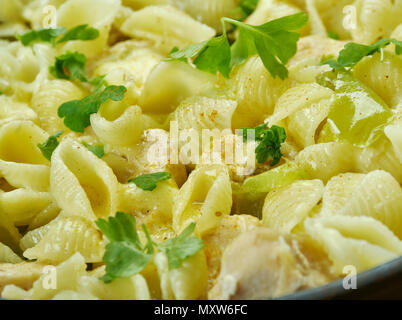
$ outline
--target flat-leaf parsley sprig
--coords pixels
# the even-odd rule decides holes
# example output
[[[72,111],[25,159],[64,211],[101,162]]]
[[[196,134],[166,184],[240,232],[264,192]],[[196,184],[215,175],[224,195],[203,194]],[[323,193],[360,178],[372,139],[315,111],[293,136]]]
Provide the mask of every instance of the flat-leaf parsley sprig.
[[[109,283],[117,278],[127,278],[139,273],[150,263],[153,257],[156,252],[155,248],[165,253],[168,259],[168,265],[170,270],[179,268],[184,260],[194,255],[204,247],[202,240],[192,235],[195,228],[195,223],[190,224],[180,235],[161,244],[153,242],[145,225],[141,225],[146,238],[146,243],[142,244],[136,228],[136,220],[134,216],[123,212],[117,212],[115,217],[109,217],[108,221],[103,219],[96,220],[96,224],[105,236],[110,241],[107,245],[103,260],[106,265],[106,274],[101,278],[104,282]]]
[[[62,43],[73,40],[80,40],[84,41],[89,40],[93,40],[99,37],[99,31],[96,29],[84,24],[75,27],[69,30],[63,27],[51,28],[45,28],[36,30],[32,30],[20,35],[16,35],[16,38],[21,41],[24,46],[28,46],[32,45],[36,43],[48,43],[54,46],[54,45]],[[57,37],[64,35],[64,36],[57,41]]]
[[[336,71],[348,68],[352,68],[365,57],[373,55],[378,52],[382,52],[385,47],[391,44],[395,44],[395,54],[399,55],[402,54],[402,41],[397,41],[399,40],[385,38],[380,40],[376,43],[372,45],[364,45],[352,42],[345,45],[344,49],[340,51],[339,56],[337,60],[331,59],[324,60],[321,64],[327,64],[331,67]]]
[[[171,174],[168,172],[157,172],[159,173],[155,173],[142,175],[133,179],[128,180],[128,182],[136,184],[136,186],[146,191],[152,191],[157,187],[157,183],[166,180],[171,179]]]
[[[60,118],[64,118],[64,124],[73,131],[83,133],[85,129],[90,125],[90,118],[91,114],[97,113],[101,105],[102,104],[109,100],[116,101],[122,101],[127,90],[124,86],[116,86],[114,85],[108,86],[102,81],[101,84],[88,96],[80,100],[75,100],[64,103],[58,108],[58,115]]]
[[[59,144],[58,138],[63,134],[63,131],[59,131],[49,137],[44,143],[40,144],[37,145],[44,157],[50,161],[51,159],[52,154]]]
[[[275,125],[268,129],[267,123],[253,128],[244,128],[240,130],[240,133],[243,137],[244,141],[247,141],[248,137],[250,131],[253,131],[255,141],[259,142],[259,143],[255,150],[256,156],[258,163],[264,163],[270,159],[271,159],[270,166],[274,166],[279,163],[281,158],[283,155],[281,152],[281,145],[285,142],[287,137],[285,129],[282,127]]]
[[[287,63],[297,53],[297,43],[300,37],[299,33],[293,31],[301,28],[308,22],[308,15],[303,12],[299,13],[274,20],[259,26],[254,26],[229,18],[222,18],[223,30],[223,34],[198,44],[193,45],[181,51],[176,48],[172,50],[167,61],[177,60],[182,61],[187,61],[191,58],[194,65],[200,70],[212,73],[220,72],[223,76],[228,77],[232,68],[236,65],[243,63],[250,56],[256,54],[260,56],[265,67],[274,78],[278,76],[279,78],[284,79],[288,76]],[[230,46],[226,30],[226,22],[239,28],[239,37],[232,46]]]

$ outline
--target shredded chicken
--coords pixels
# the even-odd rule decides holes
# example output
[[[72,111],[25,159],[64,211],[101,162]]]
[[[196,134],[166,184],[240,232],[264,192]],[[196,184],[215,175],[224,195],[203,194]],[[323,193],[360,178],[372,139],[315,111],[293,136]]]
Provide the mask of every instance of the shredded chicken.
[[[330,265],[324,263],[328,260],[320,248],[315,246],[311,247],[311,243],[308,238],[292,235],[283,236],[267,228],[259,228],[240,234],[224,251],[221,264],[221,271],[213,288],[209,291],[208,299],[258,299],[282,296],[303,289],[320,286],[334,279],[329,270]],[[305,249],[309,244],[309,254]]]

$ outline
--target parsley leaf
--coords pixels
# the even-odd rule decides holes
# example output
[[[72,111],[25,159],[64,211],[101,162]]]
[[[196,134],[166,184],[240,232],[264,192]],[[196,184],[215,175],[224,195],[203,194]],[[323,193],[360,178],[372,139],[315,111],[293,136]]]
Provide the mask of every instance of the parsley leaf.
[[[103,157],[105,153],[104,150],[104,146],[99,144],[97,145],[89,145],[88,143],[84,142],[81,143],[90,151],[99,158],[101,158]]]
[[[384,48],[392,43],[395,44],[395,53],[398,55],[402,54],[402,41],[397,41],[399,40],[385,38],[370,46],[354,43],[352,42],[345,45],[344,49],[340,53],[338,58],[336,61],[332,59],[323,62],[322,64],[326,64],[330,65],[333,69],[337,71],[341,70],[345,68],[352,68],[360,61],[366,56],[370,56],[380,51]]]
[[[40,144],[37,145],[44,157],[50,161],[51,159],[52,154],[59,144],[58,138],[62,135],[63,131],[59,131],[49,137],[44,143]]]
[[[127,182],[131,182],[136,184],[136,186],[146,191],[153,191],[157,186],[157,182],[160,182],[166,180],[171,179],[171,174],[167,172],[160,172],[158,173],[148,174],[140,176],[134,179],[131,179]]]
[[[340,36],[336,33],[332,31],[329,31],[328,33],[328,37],[335,40],[340,40]]]
[[[157,245],[158,249],[165,253],[168,258],[168,265],[170,270],[174,269],[179,268],[183,261],[190,257],[194,255],[200,250],[204,248],[203,241],[199,238],[192,236],[196,225],[195,223],[191,223],[180,235],[175,238],[168,240],[161,244]]]
[[[283,155],[281,152],[281,144],[285,142],[287,137],[285,129],[281,127],[275,125],[268,129],[268,125],[264,124],[253,129],[251,128],[243,128],[240,132],[246,142],[247,140],[250,129],[254,133],[255,141],[260,142],[255,150],[256,156],[258,163],[265,163],[270,157],[271,159],[270,166],[274,166],[279,163],[281,158]]]
[[[99,32],[97,29],[90,27],[86,24],[82,25],[80,25],[73,28],[66,32],[64,36],[59,40],[58,39],[57,43],[61,43],[73,40],[93,40],[99,37]]]
[[[167,61],[171,61],[176,60],[186,62],[188,59],[196,57],[193,62],[196,67],[200,70],[212,73],[214,74],[218,72],[228,78],[230,71],[230,45],[227,36],[223,35],[200,43],[192,45],[185,49],[180,51],[176,47],[172,50]]]
[[[78,79],[83,82],[87,82],[87,79],[85,75],[85,71],[86,59],[85,55],[81,54],[77,52],[68,52],[64,54],[56,57],[55,65],[49,67],[50,73],[56,78],[62,79],[73,80]]]
[[[121,277],[125,278],[141,272],[148,264],[152,258],[154,253],[152,241],[148,240],[147,244],[143,246],[137,233],[135,217],[123,212],[117,212],[115,217],[109,217],[108,221],[103,219],[97,219],[96,224],[110,242],[107,246],[103,259],[106,264],[106,275],[100,279],[107,283],[117,278]]]
[[[194,255],[204,247],[202,240],[198,238],[191,236],[195,228],[194,222],[184,230],[178,237],[168,240],[161,244],[154,244],[145,225],[141,225],[147,240],[145,245],[142,244],[136,228],[136,220],[134,216],[123,212],[117,212],[115,217],[111,217],[107,220],[101,219],[96,220],[96,224],[110,242],[106,247],[106,251],[102,260],[106,263],[106,274],[100,279],[107,283],[112,281],[116,278],[123,278],[130,277],[142,271],[150,262],[155,252],[154,246],[166,254],[170,271],[180,266],[184,260]]]
[[[233,15],[236,15],[238,21],[243,21],[254,12],[257,7],[259,0],[240,0],[239,6],[235,9],[233,11]]]
[[[260,26],[252,26],[232,19],[224,18],[224,21],[229,22],[239,27],[240,34],[238,38],[232,47],[232,65],[238,64],[243,62],[251,55],[258,53],[261,58],[264,65],[273,77],[279,76],[282,80],[288,76],[288,72],[286,65],[291,58],[297,53],[297,43],[301,34],[291,31],[299,29],[307,23],[308,19],[308,15],[303,12],[295,14],[271,21]]]
[[[17,35],[16,38],[21,41],[24,46],[28,46],[34,44],[34,43],[45,42],[49,43],[53,45],[65,42],[72,40],[93,40],[99,37],[99,31],[85,24],[86,25],[80,25],[71,29],[67,31],[64,27],[51,28],[47,28],[35,30],[30,31],[21,35]],[[56,38],[64,34],[64,36],[60,39],[56,41]]]
[[[32,30],[25,33],[21,35],[16,35],[16,38],[21,41],[21,42],[24,46],[28,46],[34,44],[34,43],[47,42],[52,44],[53,46],[55,43],[55,39],[60,35],[66,32],[66,29],[63,27],[59,27],[57,28],[48,28],[36,30]]]
[[[299,29],[307,23],[308,19],[308,15],[302,12],[297,14],[274,20],[260,26],[252,26],[239,21],[228,18],[222,18],[223,28],[223,35],[201,43],[193,45],[185,49],[180,51],[176,48],[171,52],[167,61],[177,60],[184,61],[195,58],[193,62],[198,69],[212,73],[219,72],[228,78],[232,67],[243,62],[250,56],[258,53],[267,69],[273,77],[279,76],[282,80],[288,76],[288,71],[286,67],[287,62],[296,54],[297,48],[297,43],[301,34],[290,31]],[[225,23],[229,23],[238,27],[240,31],[238,38],[231,48],[230,47],[226,32]]]
[[[90,125],[90,115],[97,112],[102,104],[109,100],[116,101],[120,101],[124,98],[125,92],[128,90],[123,86],[116,86],[112,85],[105,88],[100,87],[88,96],[80,100],[75,100],[64,103],[58,108],[58,115],[60,118],[64,118],[64,124],[73,131],[83,133],[85,128]]]
[[[0,89],[0,95],[3,95],[4,94]]]

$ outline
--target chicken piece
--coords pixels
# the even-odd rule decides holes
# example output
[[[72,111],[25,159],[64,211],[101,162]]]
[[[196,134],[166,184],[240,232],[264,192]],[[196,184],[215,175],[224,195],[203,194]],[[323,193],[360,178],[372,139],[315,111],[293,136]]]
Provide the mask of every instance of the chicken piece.
[[[216,229],[202,238],[205,246],[205,251],[207,259],[208,269],[208,290],[213,287],[220,272],[222,255],[226,247],[237,237],[242,233],[252,230],[260,226],[260,221],[255,217],[247,215],[234,215],[223,217]]]
[[[299,290],[322,285],[334,279],[329,270],[330,265],[323,251],[307,238],[293,235],[280,235],[274,231],[266,228],[259,228],[249,232],[243,233],[234,240],[225,250],[222,257],[221,270],[215,285],[208,293],[208,299],[231,299],[235,300],[244,299],[256,299],[276,297],[282,296]]]
[[[44,264],[36,262],[22,262],[24,263],[14,264],[4,263],[0,264],[0,294],[4,286],[13,284],[25,290],[29,290],[32,286],[35,281],[42,275]]]

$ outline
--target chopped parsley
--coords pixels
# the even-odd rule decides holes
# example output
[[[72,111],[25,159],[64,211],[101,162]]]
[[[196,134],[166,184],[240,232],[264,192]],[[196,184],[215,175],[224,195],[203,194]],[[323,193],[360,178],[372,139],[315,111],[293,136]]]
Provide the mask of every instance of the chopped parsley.
[[[62,135],[63,131],[59,131],[49,137],[44,143],[40,144],[37,145],[44,157],[50,161],[51,159],[52,154],[59,144],[58,138]]]
[[[64,54],[56,57],[55,65],[49,67],[49,71],[54,77],[59,79],[74,80],[78,79],[83,82],[88,82],[85,74],[86,56],[77,52],[68,52]]]
[[[81,143],[90,151],[99,158],[101,158],[105,155],[104,146],[99,144],[95,145],[89,145],[88,143],[84,142]]]
[[[192,58],[195,66],[201,70],[212,73],[220,72],[223,76],[228,77],[233,66],[243,63],[250,56],[256,54],[260,56],[264,65],[273,77],[279,77],[284,80],[289,74],[285,64],[297,53],[297,43],[301,34],[291,31],[299,29],[307,23],[308,19],[308,15],[302,12],[274,20],[259,26],[252,26],[239,21],[228,18],[222,18],[223,30],[223,35],[211,39],[202,43],[193,45],[181,51],[173,49],[167,61],[177,60],[182,61],[187,61]],[[227,36],[225,24],[229,23],[239,28],[239,36],[231,48]]]
[[[129,180],[129,182],[137,184],[136,185],[136,186],[146,191],[152,191],[157,187],[157,183],[166,180],[171,179],[171,174],[167,172],[158,172],[160,173],[155,173],[143,175]]]
[[[169,269],[174,269],[179,268],[183,261],[194,255],[204,247],[202,240],[191,235],[196,227],[194,223],[187,227],[180,235],[161,244],[157,244],[153,242],[145,225],[141,225],[147,240],[145,246],[141,241],[136,228],[136,220],[134,216],[123,212],[117,212],[115,217],[111,217],[107,220],[101,219],[96,220],[96,224],[109,241],[103,259],[106,265],[106,274],[101,278],[104,282],[109,283],[117,278],[125,278],[130,277],[142,271],[149,264],[155,253],[155,247],[166,254],[168,261]]]
[[[327,64],[337,71],[347,68],[352,68],[365,57],[373,55],[378,52],[380,52],[387,46],[391,44],[395,44],[395,53],[398,55],[402,54],[402,42],[394,39],[389,39],[385,38],[372,45],[364,45],[351,42],[345,45],[344,49],[341,51],[337,60],[330,59],[322,62],[322,64]]]
[[[117,86],[113,85],[104,87],[103,84],[97,88],[88,96],[80,100],[75,100],[64,103],[58,108],[58,115],[60,118],[64,118],[64,124],[73,131],[83,133],[86,127],[90,126],[90,115],[97,112],[102,104],[109,100],[116,101],[122,101],[127,90],[124,86]]]
[[[259,142],[259,145],[255,148],[256,158],[259,163],[264,163],[270,159],[271,159],[270,166],[274,166],[279,163],[281,158],[283,155],[281,152],[281,145],[285,142],[287,137],[285,129],[281,127],[275,125],[270,128],[265,124],[252,128],[245,128],[241,129],[241,134],[246,142],[247,140],[249,131],[253,131],[255,141]]]
[[[99,37],[99,32],[98,30],[87,25],[80,25],[69,30],[63,27],[51,28],[45,28],[36,30],[32,30],[25,33],[21,35],[17,35],[16,38],[21,41],[24,46],[29,46],[36,43],[49,43],[52,45],[72,40],[93,40]],[[64,36],[61,39],[55,40],[62,35]]]

